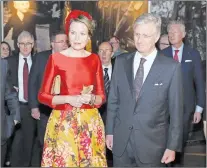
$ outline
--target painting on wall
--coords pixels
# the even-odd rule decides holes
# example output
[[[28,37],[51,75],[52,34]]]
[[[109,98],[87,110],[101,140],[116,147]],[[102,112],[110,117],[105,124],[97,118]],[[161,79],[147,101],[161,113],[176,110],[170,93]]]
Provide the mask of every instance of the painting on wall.
[[[4,1],[3,6],[3,10],[4,40],[8,42],[11,46],[12,50],[18,50],[17,43],[17,38],[19,34],[22,30],[26,30],[32,33],[36,41],[35,49],[37,53],[38,52],[50,49],[50,34],[55,31],[60,29],[64,29],[64,20],[71,10],[76,9],[83,10],[89,12],[92,16],[96,23],[96,29],[92,38],[91,43],[91,49],[95,52],[100,42],[107,40],[114,35],[120,38],[122,47],[129,50],[135,47],[133,45],[133,39],[132,26],[134,19],[143,13],[148,11],[148,1],[105,1],[101,0],[99,1]]]

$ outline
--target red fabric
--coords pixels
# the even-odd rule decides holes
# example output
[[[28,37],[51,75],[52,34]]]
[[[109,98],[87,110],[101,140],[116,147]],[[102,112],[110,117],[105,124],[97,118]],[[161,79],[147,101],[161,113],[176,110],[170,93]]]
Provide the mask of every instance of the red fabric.
[[[178,63],[179,61],[178,54],[179,50],[175,50],[175,53],[173,59],[174,57],[174,61],[175,59]]]
[[[69,30],[69,28],[71,19],[75,19],[79,17],[80,15],[84,15],[86,17],[90,20],[92,20],[92,16],[88,13],[84,11],[78,10],[73,10],[73,12],[72,10],[66,18],[65,21],[65,32],[68,36]]]
[[[56,53],[51,55],[49,59],[46,67],[42,85],[38,94],[38,98],[40,102],[58,110],[72,110],[72,106],[68,104],[58,105],[52,105],[52,99],[55,96],[51,94],[51,90],[54,79],[57,75],[60,75],[61,80],[60,95],[80,95],[80,94],[84,86],[94,85],[94,88],[92,94],[99,95],[102,97],[103,103],[105,102],[105,96],[103,76],[103,72],[101,62],[99,58],[96,54],[91,54],[90,56],[82,58],[74,57],[67,57],[60,53]],[[87,109],[94,108],[89,105],[83,104],[80,109]],[[97,108],[101,106],[94,106]]]
[[[23,68],[23,85],[24,95],[24,99],[28,101],[28,82],[29,70],[27,60],[27,58],[24,58],[25,62]]]

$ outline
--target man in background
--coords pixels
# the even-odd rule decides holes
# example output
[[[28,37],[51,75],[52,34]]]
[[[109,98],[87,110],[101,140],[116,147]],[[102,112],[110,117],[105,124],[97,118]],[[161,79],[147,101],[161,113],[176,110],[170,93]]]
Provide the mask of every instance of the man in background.
[[[8,140],[11,136],[14,130],[14,126],[18,123],[20,123],[20,109],[17,94],[16,90],[12,86],[8,72],[8,65],[7,60],[0,58],[1,60],[1,167],[4,167],[5,159],[7,151],[7,142]],[[7,104],[7,106],[10,112],[10,115],[6,114],[4,105],[6,100]]]
[[[176,164],[183,166],[184,162],[184,148],[187,141],[191,123],[197,124],[201,121],[202,115],[203,110],[205,105],[205,88],[203,76],[203,72],[201,60],[199,52],[191,47],[183,43],[183,39],[184,39],[186,34],[184,22],[180,21],[172,21],[168,24],[167,28],[169,39],[171,46],[161,51],[163,54],[171,58],[180,63],[181,63],[183,80],[184,100],[184,113],[183,122],[184,130],[183,128],[184,133],[183,138],[183,151],[180,157],[177,157]]]

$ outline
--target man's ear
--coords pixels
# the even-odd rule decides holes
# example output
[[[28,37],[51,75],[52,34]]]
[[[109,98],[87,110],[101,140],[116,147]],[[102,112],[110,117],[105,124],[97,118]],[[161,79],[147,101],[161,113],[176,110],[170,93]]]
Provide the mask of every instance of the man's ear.
[[[183,32],[183,37],[181,38],[185,38],[186,34],[186,32]]]
[[[111,55],[111,59],[114,54],[114,51],[112,51]]]
[[[54,47],[54,42],[51,42],[51,45],[53,49]]]

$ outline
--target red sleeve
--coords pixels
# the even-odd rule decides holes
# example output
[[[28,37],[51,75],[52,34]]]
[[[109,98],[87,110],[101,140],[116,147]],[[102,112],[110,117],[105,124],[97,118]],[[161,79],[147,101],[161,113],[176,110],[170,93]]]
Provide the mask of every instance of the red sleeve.
[[[96,88],[95,95],[97,95],[101,96],[102,100],[102,104],[98,105],[95,105],[96,108],[98,108],[106,101],[105,98],[106,100],[105,93],[104,84],[103,71],[102,67],[101,62],[98,56],[97,55],[98,60],[97,62],[98,66],[97,64],[96,79]]]
[[[41,103],[49,106],[53,108],[55,108],[55,105],[52,105],[52,100],[54,96],[54,95],[51,94],[51,90],[53,83],[53,81],[56,75],[56,71],[57,71],[55,66],[54,61],[53,55],[51,55],[48,60],[47,65],[46,65],[44,74],[41,87],[38,94],[38,99]]]

